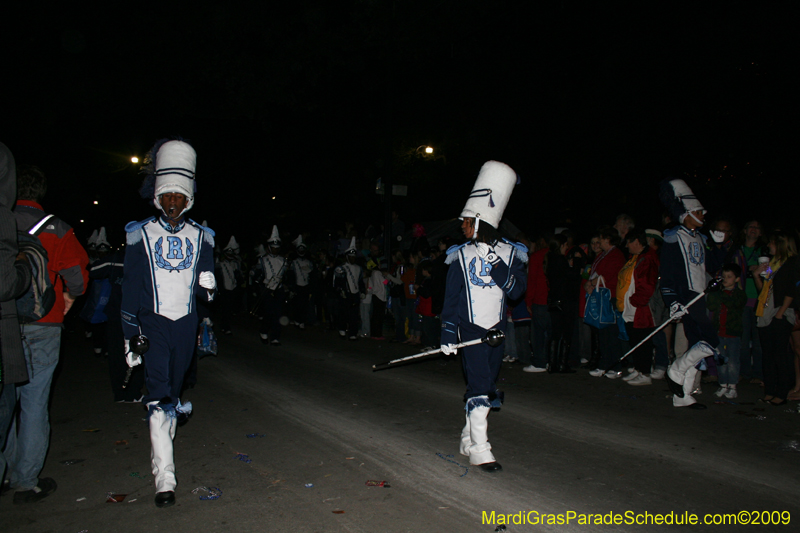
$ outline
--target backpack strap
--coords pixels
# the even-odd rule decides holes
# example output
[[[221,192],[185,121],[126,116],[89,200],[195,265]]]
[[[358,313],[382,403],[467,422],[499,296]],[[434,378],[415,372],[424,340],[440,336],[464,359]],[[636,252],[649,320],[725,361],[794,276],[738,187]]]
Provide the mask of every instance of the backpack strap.
[[[32,227],[28,230],[28,234],[33,236],[37,236],[42,232],[43,228],[47,221],[55,216],[52,214],[47,214],[38,222]]]

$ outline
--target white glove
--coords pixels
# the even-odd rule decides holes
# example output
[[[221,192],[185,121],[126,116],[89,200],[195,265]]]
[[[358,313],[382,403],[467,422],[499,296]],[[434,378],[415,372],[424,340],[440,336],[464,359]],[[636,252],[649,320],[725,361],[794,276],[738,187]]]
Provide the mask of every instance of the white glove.
[[[476,242],[477,255],[481,258],[486,258],[488,254],[489,254],[491,250],[490,246],[486,243],[482,242],[478,242],[477,244]]]
[[[712,238],[714,242],[720,244],[724,242],[724,236],[725,236],[724,232],[717,231],[713,229],[710,233]]]
[[[441,352],[446,355],[451,355],[456,353],[458,348],[456,346],[458,345],[452,344],[444,344],[440,346]]]
[[[674,302],[670,307],[670,319],[675,320],[680,318],[688,314],[688,310],[685,306],[678,302]]]
[[[212,272],[201,272],[198,279],[200,286],[210,291],[214,290],[216,287],[216,283],[214,275]]]
[[[127,365],[131,368],[138,365],[142,363],[142,359],[140,355],[135,354],[131,352],[130,347],[130,342],[127,338],[124,341],[124,346],[126,361]]]

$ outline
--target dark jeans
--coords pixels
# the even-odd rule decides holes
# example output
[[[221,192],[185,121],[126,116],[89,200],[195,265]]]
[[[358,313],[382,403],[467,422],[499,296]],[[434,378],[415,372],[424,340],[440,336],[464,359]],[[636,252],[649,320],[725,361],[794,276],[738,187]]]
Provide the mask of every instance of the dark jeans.
[[[371,333],[371,337],[383,337],[383,330],[385,311],[386,303],[381,300],[374,295],[372,296],[372,312],[370,321]]]
[[[619,331],[616,323],[605,328],[598,330],[598,339],[600,355],[600,361],[598,368],[605,370],[612,370],[617,371],[621,368],[620,359],[622,355],[621,342],[618,337]]]
[[[740,363],[740,375],[749,378],[762,378],[762,348],[759,333],[759,329],[756,325],[755,307],[744,306],[743,317],[742,323],[743,327],[739,359]]]
[[[769,325],[759,329],[762,351],[764,389],[765,395],[773,396],[785,400],[794,383],[794,356],[789,344],[792,326],[786,319],[773,319]]]
[[[532,353],[530,341],[530,335],[531,321],[525,321],[512,324],[515,330],[516,354],[520,363],[526,366],[530,365]]]
[[[430,346],[439,347],[440,343],[440,337],[441,327],[439,318],[432,316],[421,316],[421,320],[422,342],[424,346]]]
[[[550,315],[547,305],[541,305],[533,304],[531,307],[531,315],[532,319],[531,328],[532,363],[535,367],[542,368],[546,367],[547,355],[547,349],[552,333],[552,327]]]
[[[633,363],[634,368],[640,373],[647,374],[651,373],[651,367],[653,359],[653,343],[651,338],[629,356],[629,363]],[[626,324],[626,330],[628,334],[631,347],[635,346],[656,328],[634,328],[632,322]]]

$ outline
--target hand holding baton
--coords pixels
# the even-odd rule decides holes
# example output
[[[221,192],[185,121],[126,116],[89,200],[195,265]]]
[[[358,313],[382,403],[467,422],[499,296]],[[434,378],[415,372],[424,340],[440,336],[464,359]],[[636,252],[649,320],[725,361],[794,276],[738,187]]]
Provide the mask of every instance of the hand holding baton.
[[[504,332],[500,330],[493,329],[488,331],[484,337],[451,346],[453,350],[482,343],[486,343],[493,347],[499,346],[503,341],[505,337]],[[392,365],[422,358],[428,356],[438,354],[442,352],[442,348],[438,348],[413,355],[389,361],[372,366],[373,371],[384,370],[392,367]]]
[[[125,354],[130,353],[137,355],[141,358],[149,349],[149,341],[147,337],[141,334],[131,337],[129,344],[129,351]],[[122,386],[124,390],[129,383],[134,366],[129,366],[126,373]]]
[[[677,319],[686,314],[686,310],[709,293],[719,290],[722,286],[722,278],[714,278],[709,283],[706,289],[682,307],[683,313],[669,318],[657,328],[620,358],[620,361],[622,361],[658,332]]]

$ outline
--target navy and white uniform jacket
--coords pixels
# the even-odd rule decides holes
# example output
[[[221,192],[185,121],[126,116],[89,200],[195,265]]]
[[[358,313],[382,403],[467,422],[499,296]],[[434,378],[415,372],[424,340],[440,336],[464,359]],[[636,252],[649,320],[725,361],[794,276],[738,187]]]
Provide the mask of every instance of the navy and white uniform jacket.
[[[334,286],[342,290],[347,294],[352,295],[356,295],[360,293],[366,293],[366,287],[363,278],[363,271],[361,267],[354,263],[345,263],[335,268]]]
[[[447,277],[446,289],[443,309],[441,315],[442,327],[441,344],[455,344],[459,342],[459,329],[469,325],[488,330],[505,320],[507,299],[514,300],[524,296],[527,282],[526,265],[528,260],[527,249],[524,245],[503,240],[489,247],[494,251],[485,258],[478,257],[476,244],[472,242],[449,248],[445,262],[450,265]]]
[[[665,305],[669,307],[676,301],[682,304],[686,304],[694,297],[706,289],[710,276],[708,272],[710,267],[706,242],[707,237],[697,230],[690,230],[683,225],[679,225],[664,232],[664,244],[661,250],[660,261],[661,291]]]
[[[262,281],[267,291],[274,291],[282,288],[286,272],[287,264],[285,257],[277,255],[267,254],[260,257],[255,270],[256,279]]]
[[[305,287],[309,286],[311,273],[314,268],[313,262],[309,259],[305,257],[297,257],[290,263],[290,269],[293,274],[294,279],[292,280],[297,287]]]
[[[125,339],[140,333],[138,315],[144,309],[173,321],[188,315],[196,315],[196,297],[210,302],[214,296],[198,284],[199,273],[214,271],[214,232],[191,220],[185,219],[175,228],[161,218],[152,217],[140,222],[131,222],[126,226],[127,242],[124,264],[122,307],[122,320]]]
[[[220,288],[229,291],[235,290],[239,285],[243,277],[241,265],[241,261],[238,257],[234,258],[227,258],[227,257],[217,261],[217,269],[221,274],[218,278],[218,284]]]

